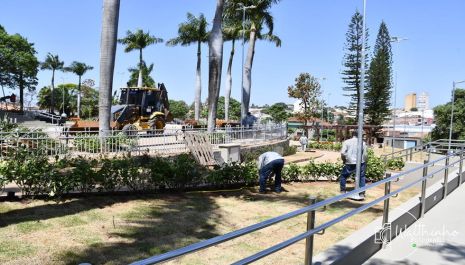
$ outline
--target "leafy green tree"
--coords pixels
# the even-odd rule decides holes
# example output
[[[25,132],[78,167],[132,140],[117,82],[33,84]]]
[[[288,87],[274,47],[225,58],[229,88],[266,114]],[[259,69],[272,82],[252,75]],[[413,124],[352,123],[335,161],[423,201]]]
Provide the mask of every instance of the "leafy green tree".
[[[225,3],[225,17],[230,18],[234,18],[233,20],[238,21],[242,19],[243,13],[240,9],[241,6],[256,6],[252,9],[247,9],[247,23],[245,28],[247,29],[249,38],[248,41],[249,46],[247,51],[247,55],[244,64],[244,77],[242,85],[242,99],[243,99],[241,112],[244,117],[247,113],[249,108],[251,91],[251,76],[253,59],[255,54],[255,44],[257,40],[266,40],[274,43],[277,47],[281,47],[281,39],[273,34],[274,26],[274,19],[270,11],[272,6],[280,2],[280,0],[230,0]]]
[[[93,67],[84,63],[75,61],[73,61],[69,67],[65,67],[64,70],[67,71],[72,72],[78,76],[79,78],[77,92],[77,117],[80,117],[81,99],[81,79],[84,74],[88,71],[93,69]]]
[[[150,76],[151,72],[153,71],[154,65],[153,63],[148,66],[148,68],[146,64],[143,60],[142,67],[138,66],[139,67],[135,68],[132,67],[127,70],[130,72],[130,78],[126,85],[129,87],[134,87],[137,85],[139,73],[139,69],[143,68],[142,69],[142,74],[143,86],[148,87],[155,87],[155,83],[154,79]]]
[[[28,42],[27,39],[18,34],[10,35],[2,27],[0,30],[0,85],[12,88],[19,88],[20,94],[19,100],[20,104],[20,111],[23,111],[24,105],[24,89],[31,91],[35,90],[37,83],[37,75],[39,63],[35,55],[36,53],[33,43]]]
[[[189,112],[189,107],[185,101],[179,100],[180,101],[174,100],[169,100],[170,111],[174,118],[180,119],[182,120],[186,119],[187,115]]]
[[[62,113],[64,105],[64,111],[69,117],[76,113],[77,109],[77,103],[76,105],[77,97],[77,86],[74,84],[60,84],[52,90],[50,86],[48,86],[41,88],[38,94],[38,104],[41,109],[50,109],[52,108]],[[53,102],[54,106],[49,105],[51,104],[52,93],[56,100]]]
[[[58,55],[54,55],[50,53],[48,53],[45,60],[41,65],[41,69],[44,70],[51,70],[52,72],[51,87],[52,91],[53,91],[55,87],[54,80],[55,76],[55,72],[58,70],[63,70],[64,68],[64,62],[60,60]],[[54,93],[52,93],[51,96],[51,102],[50,107],[51,105],[50,113],[54,113],[55,100],[54,99]]]
[[[362,53],[363,23],[363,16],[357,10],[351,19],[348,30],[346,34],[345,53],[343,61],[344,70],[342,72],[343,80],[346,85],[342,90],[347,93],[343,95],[350,97],[350,102],[349,109],[357,114],[360,107],[360,98],[361,76]],[[368,60],[368,54],[369,46],[365,45],[365,67],[367,66]],[[368,42],[368,29],[366,29],[365,40],[365,44]],[[367,78],[365,78],[366,82]]]
[[[303,112],[298,114],[304,119],[307,125],[308,120],[315,117],[319,117],[324,102],[321,98],[321,86],[316,78],[312,76],[308,73],[301,73],[295,80],[295,84],[288,87],[288,93],[289,97],[295,98],[301,100],[301,105],[303,108]]]
[[[61,84],[56,87],[53,91],[54,96],[57,100],[53,103],[55,104],[54,108],[58,110],[63,111],[63,95],[64,97],[64,109],[65,113],[69,116],[74,116],[77,112],[77,104],[78,86],[74,84]],[[88,86],[82,85],[81,88],[82,101],[81,102],[81,118],[88,118],[95,117],[98,113],[98,91]],[[51,90],[50,86],[46,86],[41,89],[38,94],[38,104],[40,108],[45,109],[49,109],[51,101]]]
[[[374,56],[370,64],[368,82],[368,87],[366,95],[366,99],[365,112],[367,116],[367,120],[368,124],[378,126],[382,125],[386,119],[390,114],[390,104],[392,84],[391,82],[392,78],[392,61],[391,38],[387,27],[383,20],[380,26],[374,48]]]
[[[188,46],[192,44],[197,44],[197,61],[196,72],[195,95],[195,99],[194,103],[195,105],[194,116],[195,120],[198,120],[200,116],[201,102],[201,44],[208,41],[208,32],[207,28],[208,24],[204,15],[200,13],[199,17],[195,17],[192,13],[187,13],[187,21],[179,24],[178,33],[177,37],[169,40],[166,44],[169,46],[174,46],[179,45],[184,46]]]
[[[140,29],[135,32],[127,31],[125,38],[117,40],[122,44],[126,46],[124,52],[130,52],[134,50],[139,50],[139,74],[138,78],[137,87],[143,87],[143,57],[142,53],[143,49],[150,45],[159,43],[163,42],[163,39],[155,37],[148,32],[147,33]]]
[[[118,26],[120,2],[120,0],[103,0],[103,10],[101,34],[100,53],[100,72],[99,103],[98,101],[99,109],[99,132],[100,136],[104,136],[109,132],[110,128],[112,93],[114,69],[116,50]]]
[[[88,86],[82,86],[81,91],[81,93],[83,96],[81,103],[81,117],[85,119],[94,118],[98,116],[98,107],[99,93],[100,92],[95,89]]]
[[[465,123],[463,122],[465,119],[465,89],[456,89],[454,99],[454,113],[452,131],[452,139],[465,140]],[[451,102],[447,103],[448,104],[439,105],[434,108],[434,116],[436,121],[436,125],[432,132],[432,140],[445,139],[449,139],[449,134],[450,122],[452,106]]]
[[[287,120],[290,116],[289,112],[287,110],[287,104],[280,102],[281,103],[276,103],[272,105],[268,108],[263,111],[266,114],[270,115],[273,121],[277,122],[279,123]]]
[[[233,98],[230,98],[229,119],[231,121],[239,121],[240,117],[241,105],[239,101]],[[225,111],[224,106],[225,98],[226,97],[222,96],[218,98],[217,118],[220,119],[226,120],[225,117]],[[207,104],[205,104],[202,109],[201,117],[206,118],[208,115],[208,109]]]

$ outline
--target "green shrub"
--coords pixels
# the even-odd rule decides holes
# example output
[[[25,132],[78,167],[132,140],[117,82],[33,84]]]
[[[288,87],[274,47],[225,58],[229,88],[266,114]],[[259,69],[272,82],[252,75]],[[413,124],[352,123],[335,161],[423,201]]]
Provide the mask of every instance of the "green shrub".
[[[124,134],[123,133],[119,133],[111,136],[107,136],[102,144],[100,139],[98,135],[94,134],[84,133],[78,133],[75,137],[74,142],[74,146],[76,150],[84,152],[95,153],[99,153],[103,147],[103,149],[109,151],[119,151],[130,150],[136,143],[137,139],[132,139]]]
[[[392,158],[394,159],[389,159],[387,162],[386,167],[391,170],[402,170],[405,166],[405,161],[401,158]]]
[[[46,156],[35,153],[30,153],[26,148],[19,147],[19,148],[11,152],[2,164],[1,173],[5,182],[15,182],[20,187],[24,194],[28,196],[30,195],[49,194],[50,190],[50,175],[53,174],[53,169]]]
[[[309,148],[314,149],[326,150],[333,151],[340,151],[342,148],[342,143],[338,142],[310,142],[308,145]]]
[[[373,150],[372,149],[368,149],[368,157],[366,169],[366,178],[367,180],[375,182],[380,180],[384,178],[384,176],[386,169],[385,165],[382,159],[374,154]]]
[[[283,155],[283,156],[287,156],[291,155],[296,154],[297,150],[297,146],[287,146],[284,148]]]
[[[289,165],[284,166],[282,173],[282,179],[284,182],[288,182],[299,181],[299,177],[301,174],[301,169],[298,165],[294,163],[287,164]]]

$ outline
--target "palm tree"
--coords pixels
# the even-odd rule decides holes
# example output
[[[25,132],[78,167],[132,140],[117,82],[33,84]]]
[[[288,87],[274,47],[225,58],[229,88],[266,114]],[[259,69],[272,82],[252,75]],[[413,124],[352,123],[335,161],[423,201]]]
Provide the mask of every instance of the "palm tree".
[[[80,117],[81,99],[81,79],[84,74],[88,71],[93,69],[93,67],[84,63],[75,61],[73,61],[70,66],[65,68],[66,71],[72,72],[78,76],[79,78],[77,96],[77,117]]]
[[[112,89],[116,49],[119,14],[120,0],[103,0],[103,11],[102,26],[100,50],[100,76],[99,99],[99,124],[100,136],[105,136],[110,128],[111,107],[112,97]]]
[[[190,13],[187,13],[187,21],[180,24],[178,30],[178,37],[169,40],[166,44],[169,46],[174,46],[179,45],[184,46],[188,46],[194,43],[198,44],[197,45],[197,61],[195,90],[194,111],[194,117],[196,121],[200,118],[201,100],[201,44],[207,42],[209,33],[208,34],[207,28],[208,24],[204,15],[200,13],[199,17],[196,17]]]
[[[222,66],[223,46],[222,21],[223,20],[224,0],[217,0],[216,10],[211,32],[209,36],[209,75],[208,98],[208,113],[207,128],[210,133],[216,128],[216,122],[217,108],[220,89],[221,79]]]
[[[225,120],[228,121],[229,119],[229,109],[230,101],[232,86],[232,67],[233,59],[235,52],[235,41],[241,37],[242,31],[242,26],[240,21],[228,20],[230,21],[225,21],[223,28],[223,34],[226,41],[230,40],[232,43],[229,61],[228,62],[227,74],[226,79],[227,80],[226,85],[224,104],[225,104]]]
[[[149,74],[153,71],[154,65],[153,63],[148,66],[146,65],[145,61],[143,61],[142,68],[143,86],[148,87],[155,87],[155,83],[154,79]],[[139,64],[137,67],[132,67],[127,70],[130,72],[130,78],[127,84],[128,87],[132,87],[136,85],[138,81],[139,69],[141,68]]]
[[[244,63],[244,68],[243,73],[244,77],[242,85],[242,98],[243,100],[241,108],[241,115],[244,117],[248,111],[250,102],[251,82],[251,77],[252,65],[255,52],[255,43],[257,39],[267,40],[273,43],[278,47],[281,46],[281,41],[278,36],[273,35],[274,20],[270,12],[270,9],[273,4],[277,4],[280,0],[232,0],[227,2],[225,10],[227,18],[232,18],[235,20],[242,19],[242,11],[238,11],[242,4],[246,6],[254,6],[254,9],[247,9],[248,19],[246,28],[249,32],[249,45],[246,59]],[[265,28],[265,26],[268,30],[267,34],[262,32]]]
[[[143,49],[150,45],[159,43],[163,42],[163,39],[153,36],[148,32],[145,33],[143,30],[139,29],[134,33],[128,30],[125,38],[117,40],[120,43],[126,45],[124,52],[130,52],[134,50],[139,50],[139,75],[138,80],[137,87],[142,87],[143,85],[142,70],[143,58],[142,53]]]
[[[41,70],[52,70],[51,89],[51,105],[50,112],[54,114],[54,89],[55,89],[54,85],[54,81],[55,71],[58,70],[63,70],[64,62],[60,60],[58,55],[54,55],[50,53],[48,53],[45,60],[41,65]]]

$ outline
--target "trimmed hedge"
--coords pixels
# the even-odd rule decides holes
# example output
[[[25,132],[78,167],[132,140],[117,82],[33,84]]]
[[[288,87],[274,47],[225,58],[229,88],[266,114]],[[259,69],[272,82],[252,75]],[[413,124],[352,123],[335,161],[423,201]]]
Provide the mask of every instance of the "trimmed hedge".
[[[313,149],[318,149],[334,151],[340,151],[342,148],[342,143],[336,142],[311,142],[308,144],[308,148]]]
[[[256,156],[253,160],[251,155],[244,163],[233,163],[215,167],[213,170],[203,167],[196,162],[191,155],[185,154],[174,157],[152,157],[145,155],[137,157],[126,155],[110,158],[104,156],[92,159],[83,157],[50,159],[21,147],[0,163],[0,185],[13,182],[17,184],[26,196],[48,195],[52,197],[57,197],[76,192],[111,192],[125,190],[138,191],[184,190],[189,189],[220,188],[234,186],[254,185],[258,184],[258,170],[256,164]],[[315,181],[323,177],[329,180],[337,180],[342,168],[342,163],[317,163],[311,161],[303,166],[292,164],[286,165],[283,170],[283,182],[302,181]],[[384,164],[370,149],[366,175],[368,180],[375,181],[383,178],[385,169]]]

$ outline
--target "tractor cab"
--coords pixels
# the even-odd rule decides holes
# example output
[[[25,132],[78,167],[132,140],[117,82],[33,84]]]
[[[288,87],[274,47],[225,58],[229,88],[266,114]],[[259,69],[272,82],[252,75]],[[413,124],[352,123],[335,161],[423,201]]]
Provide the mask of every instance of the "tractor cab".
[[[159,130],[164,128],[166,122],[172,121],[172,116],[169,111],[169,105],[167,91],[163,83],[160,83],[157,88],[141,87],[131,87],[121,88],[121,94],[119,104],[112,106],[112,115],[113,119],[116,123],[116,127],[124,130],[151,129],[155,129]]]

